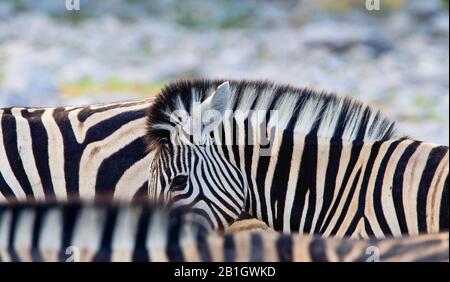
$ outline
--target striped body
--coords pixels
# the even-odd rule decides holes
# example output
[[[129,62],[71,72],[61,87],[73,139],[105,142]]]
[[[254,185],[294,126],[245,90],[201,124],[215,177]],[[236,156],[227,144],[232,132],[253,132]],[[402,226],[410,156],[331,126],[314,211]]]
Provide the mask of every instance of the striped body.
[[[110,204],[82,204],[11,205],[0,207],[0,261],[196,261],[239,261],[243,262],[252,261],[429,261],[449,261],[449,233],[443,233],[415,236],[400,239],[360,240],[330,238],[326,239],[313,236],[280,234],[273,232],[241,232],[225,235],[215,233],[207,234],[200,223],[192,222],[190,217],[183,213],[158,209],[141,203],[123,206]]]
[[[186,206],[207,219],[213,228],[226,228],[243,209],[278,231],[360,238],[412,235],[448,231],[448,147],[435,145],[413,140],[398,133],[393,122],[359,102],[309,90],[276,85],[265,82],[231,81],[185,81],[168,85],[155,100],[149,111],[147,142],[156,155],[150,169],[149,194],[151,199],[180,206]],[[206,117],[214,115],[217,119],[212,121]],[[265,120],[257,119],[261,111]]]
[[[249,154],[241,154],[241,170],[245,172],[247,157],[257,159],[258,166],[262,168],[257,170],[255,179],[250,172],[246,177],[255,184],[256,189],[249,189],[246,208],[250,213],[261,219],[276,230],[321,234],[326,237],[331,236],[351,236],[359,238],[394,236],[399,237],[405,234],[414,235],[448,230],[449,217],[448,194],[449,154],[448,147],[408,139],[359,143],[337,143],[318,138],[314,140],[284,136],[278,152],[271,157],[260,157]]]
[[[138,101],[76,107],[46,108],[8,108],[0,109],[0,202],[9,201],[35,200],[40,201],[52,199],[63,200],[70,198],[92,199],[99,195],[129,201],[139,193],[146,195],[147,172],[151,156],[145,152],[143,137],[145,133],[145,109],[151,105],[151,98]]]

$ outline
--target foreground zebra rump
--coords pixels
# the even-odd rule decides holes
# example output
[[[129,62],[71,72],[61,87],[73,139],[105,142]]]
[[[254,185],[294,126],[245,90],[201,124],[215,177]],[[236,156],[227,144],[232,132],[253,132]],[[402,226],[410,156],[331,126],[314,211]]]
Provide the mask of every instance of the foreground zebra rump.
[[[273,232],[241,232],[223,236],[216,233],[208,234],[204,226],[189,215],[180,211],[155,208],[147,204],[139,203],[124,205],[91,202],[90,204],[80,203],[0,205],[0,261],[214,261],[218,262],[229,261],[412,261],[449,261],[449,232],[443,233],[377,240],[358,240],[330,238],[326,239],[314,236],[280,234]]]
[[[152,98],[135,101],[76,107],[42,108],[5,108],[0,110],[0,201],[44,200],[91,199],[99,195],[125,201],[147,194],[148,167],[152,156],[145,151],[144,139],[146,122],[145,111],[151,104]]]
[[[276,85],[266,82],[198,80],[174,83],[167,86],[155,100],[148,112],[148,129],[146,138],[148,149],[155,152],[149,174],[149,195],[151,200],[186,207],[205,218],[213,229],[226,228],[244,210],[277,230],[317,234],[328,236],[363,238],[410,235],[447,231],[449,220],[448,171],[449,147],[420,142],[399,134],[395,128],[394,123],[368,107],[356,101],[310,90]],[[267,138],[270,142],[269,152],[263,145]],[[264,119],[259,118],[261,111]]]

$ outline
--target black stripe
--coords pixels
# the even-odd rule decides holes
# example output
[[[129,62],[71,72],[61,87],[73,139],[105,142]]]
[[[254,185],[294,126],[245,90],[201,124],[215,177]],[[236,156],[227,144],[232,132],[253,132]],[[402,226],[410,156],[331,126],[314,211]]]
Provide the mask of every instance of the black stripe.
[[[224,262],[234,262],[236,259],[236,248],[234,240],[234,236],[230,234],[228,234],[224,236],[224,243],[223,248],[224,246]]]
[[[299,173],[297,180],[293,205],[291,212],[290,224],[291,226],[291,231],[299,231],[301,218],[304,211],[307,191],[309,191],[309,202],[307,203],[313,206],[308,206],[308,210],[306,211],[309,215],[305,217],[305,224],[304,226],[306,234],[310,230],[311,226],[312,218],[308,218],[312,213],[308,211],[314,211],[315,209],[317,165],[317,136],[313,134],[308,134],[304,141],[304,146]]]
[[[403,195],[403,185],[405,169],[408,164],[410,159],[421,143],[416,141],[410,144],[405,150],[399,160],[396,166],[393,179],[392,188],[392,193],[394,205],[399,226],[402,234],[408,234],[408,229],[404,210]]]
[[[339,241],[339,243],[336,247],[335,252],[338,257],[340,261],[343,261],[345,257],[349,254],[350,254],[353,249],[353,245],[351,241],[346,239]]]
[[[309,244],[309,249],[311,260],[314,262],[325,262],[329,261],[329,260],[326,253],[326,246],[324,240],[319,238],[314,238]]]
[[[246,139],[249,143],[244,148],[244,172],[247,177],[249,180],[247,184],[249,193],[248,193],[244,209],[255,216],[256,216],[257,204],[257,200],[255,196],[254,189],[257,189],[253,185],[252,177],[248,177],[252,175],[251,170],[252,172],[253,156],[253,151],[256,145],[256,137],[253,132],[254,130],[252,125],[248,118],[245,121],[245,131],[247,135]],[[247,136],[251,131],[251,138]]]
[[[302,175],[304,171],[304,173],[308,176],[309,188],[309,194],[308,207],[305,219],[304,229],[303,232],[308,233],[311,231],[312,223],[314,216],[316,208],[317,190],[317,181],[316,181],[318,165],[318,146],[317,129],[309,133],[311,141],[309,135],[305,140],[306,144],[312,144],[308,150],[308,155],[312,158],[308,158],[307,164],[303,163],[301,169],[303,172],[299,174]],[[305,170],[303,170],[303,165],[305,165]],[[305,154],[302,156],[305,157]]]
[[[282,143],[278,154],[278,158],[274,172],[274,175],[270,191],[271,199],[271,208],[274,220],[273,222],[275,230],[283,230],[283,225],[284,217],[283,215],[285,207],[286,192],[287,192],[290,169],[289,170],[293,154],[294,140],[293,131],[284,131],[283,136]],[[277,214],[274,212],[277,211]]]
[[[439,226],[439,230],[442,231],[448,231],[449,229],[449,177],[447,173],[447,175],[443,189],[442,196],[440,205]]]
[[[184,222],[181,215],[175,213],[171,213],[168,232],[167,237],[168,235],[168,241],[166,249],[166,253],[170,262],[181,262],[185,261],[180,244],[181,237],[182,233],[182,229]]]
[[[95,189],[96,197],[101,196],[103,199],[108,196],[112,198],[115,187],[126,170],[145,157],[145,146],[143,138],[138,138],[107,158],[103,160],[102,164],[99,166],[96,180]]]
[[[437,168],[443,158],[448,151],[448,147],[443,146],[439,146],[432,149],[427,160],[427,162],[420,180],[418,193],[417,196],[417,217],[418,222],[419,232],[427,232],[427,217],[426,213],[427,197],[431,187],[431,183],[436,173]]]
[[[267,174],[269,164],[270,160],[270,156],[262,156],[260,155],[258,159],[258,163],[256,173],[256,188],[258,192],[259,199],[256,200],[260,203],[261,216],[261,220],[264,222],[268,222],[267,206],[266,205],[264,193],[265,194],[264,188],[265,186],[265,181]]]
[[[250,256],[251,256],[250,261],[255,262],[262,262],[264,258],[264,254],[263,250],[264,250],[262,235],[261,233],[257,233],[253,232],[250,236],[251,248],[251,252]]]
[[[131,122],[139,119],[145,117],[145,110],[139,110],[137,111],[124,112],[117,114],[117,115],[102,121],[89,128],[86,134],[86,139],[84,143],[91,143],[103,140],[118,130],[123,126]]]
[[[383,212],[382,205],[382,190],[384,177],[387,167],[390,158],[397,147],[401,141],[395,141],[390,145],[385,154],[380,164],[377,176],[375,181],[374,188],[373,202],[374,206],[374,210],[376,215],[377,221],[383,233],[387,236],[392,235],[392,231],[391,231]]]
[[[147,206],[143,206],[139,219],[136,236],[136,239],[132,257],[132,262],[148,262],[149,260],[146,243],[147,243],[147,238],[151,209]]]
[[[355,141],[360,141],[358,142],[364,143],[364,138],[366,134],[367,127],[369,120],[370,115],[371,117],[371,111],[369,107],[365,108],[362,114],[362,116],[360,116],[360,121],[356,136],[354,140]],[[356,129],[357,128],[353,129],[356,130]]]
[[[374,236],[374,232],[366,216],[362,217],[364,218],[364,224],[365,230],[367,234],[369,237],[373,237]]]
[[[196,243],[197,241],[197,249],[199,253],[202,262],[211,262],[212,260],[211,252],[210,252],[208,243],[205,235],[200,233],[197,236]]]
[[[112,243],[114,231],[115,230],[118,213],[124,211],[119,211],[120,207],[109,207],[107,212],[106,219],[102,233],[102,236],[100,246],[92,260],[96,262],[106,261],[110,261],[111,259]]]
[[[48,135],[44,125],[42,121],[42,116],[45,112],[45,110],[39,110],[31,113],[26,110],[22,110],[22,115],[27,119],[29,123],[32,143],[32,148],[33,154],[35,161],[36,167],[39,175],[46,199],[54,199],[55,197],[54,187],[53,185],[49,162],[49,155],[48,148],[49,144],[48,139]],[[56,146],[56,144],[52,144],[52,146]]]
[[[69,198],[77,199],[79,195],[79,178],[80,162],[82,154],[86,146],[77,142],[68,116],[69,111],[67,111],[63,108],[55,108],[53,113],[53,117],[56,122],[62,136],[63,143],[64,149],[64,156],[59,156],[60,158],[64,158],[64,165],[65,179],[68,199]]]
[[[16,234],[17,228],[18,219],[20,216],[22,212],[22,208],[17,206],[16,206],[11,209],[11,221],[9,227],[10,225],[8,244],[8,249],[10,257],[12,262],[20,262],[20,259],[16,251],[14,246],[14,242],[16,238]]]
[[[276,242],[276,249],[277,247],[279,261],[284,262],[289,262],[293,261],[293,254],[292,252],[293,248],[293,244],[291,235],[289,235],[283,234],[285,235],[280,235],[277,241]]]
[[[12,114],[11,109],[5,109],[1,120],[1,124],[3,132],[3,144],[8,161],[12,171],[24,192],[25,192],[27,200],[33,200],[34,198],[33,192],[27,175],[24,169],[23,162],[18,149],[18,140],[16,124],[16,118]]]
[[[82,207],[80,204],[70,204],[66,205],[57,207],[62,209],[62,213],[63,227],[61,241],[62,242],[61,246],[61,250],[59,256],[60,261],[66,261],[71,254],[66,254],[66,249],[71,246],[75,229],[76,222],[80,214],[80,211]],[[84,228],[81,225],[80,228]]]
[[[7,213],[8,209],[6,205],[0,205],[0,226],[3,226],[3,221],[5,220],[5,216]],[[0,262],[2,262],[6,260],[2,258],[1,253],[0,254]],[[1,173],[0,175],[1,177]]]
[[[35,262],[39,262],[43,261],[43,259],[40,253],[39,248],[39,242],[42,229],[43,222],[43,218],[44,218],[47,211],[47,207],[45,206],[37,206],[34,210],[35,216],[33,224],[32,237],[32,248],[31,253],[32,261]]]

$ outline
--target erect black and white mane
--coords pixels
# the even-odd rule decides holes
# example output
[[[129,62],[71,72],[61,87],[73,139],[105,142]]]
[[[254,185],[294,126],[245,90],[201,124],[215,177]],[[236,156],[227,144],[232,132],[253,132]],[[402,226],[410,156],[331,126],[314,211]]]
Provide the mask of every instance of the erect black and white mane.
[[[339,96],[306,88],[298,88],[288,85],[281,85],[266,81],[228,80],[184,80],[167,85],[157,97],[148,112],[148,126],[146,139],[149,150],[157,150],[165,142],[169,141],[169,132],[167,128],[174,125],[170,118],[172,112],[182,110],[190,113],[194,102],[204,102],[216,89],[223,82],[228,81],[231,93],[227,102],[227,109],[247,113],[252,110],[275,111],[279,113],[276,123],[268,122],[269,126],[292,131],[299,135],[313,134],[317,137],[355,142],[365,142],[384,141],[401,137],[397,132],[394,122],[383,116],[377,111],[352,98]]]

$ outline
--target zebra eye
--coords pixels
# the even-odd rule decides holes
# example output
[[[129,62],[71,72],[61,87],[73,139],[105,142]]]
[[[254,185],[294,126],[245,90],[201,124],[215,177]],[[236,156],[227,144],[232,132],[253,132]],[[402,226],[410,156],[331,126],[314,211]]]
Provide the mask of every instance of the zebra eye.
[[[171,183],[170,187],[171,189],[174,188],[185,185],[188,179],[188,176],[186,175],[176,175],[178,176],[174,177]]]

